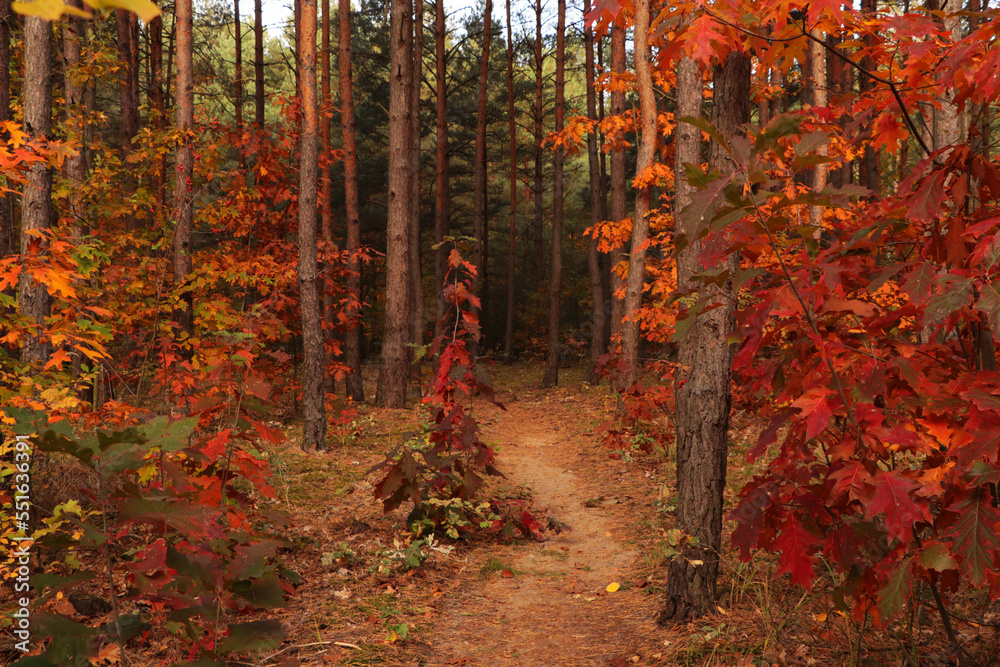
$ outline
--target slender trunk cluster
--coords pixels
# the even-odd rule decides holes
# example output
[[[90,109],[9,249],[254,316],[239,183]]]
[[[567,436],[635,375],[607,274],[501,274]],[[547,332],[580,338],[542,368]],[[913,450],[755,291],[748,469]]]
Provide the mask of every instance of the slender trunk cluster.
[[[10,27],[12,19],[10,7],[10,0],[0,0],[0,63],[5,63],[0,68],[0,123],[11,120],[10,95],[10,47],[11,31]],[[14,199],[12,193],[0,193],[0,257],[6,257],[13,252]]]
[[[489,60],[492,32],[492,0],[486,0],[483,17],[483,34],[478,87],[478,99],[474,169],[473,212],[473,243],[472,262],[476,269],[477,275],[474,281],[474,291],[482,300],[485,270],[484,255],[484,244],[487,233],[485,221],[486,216],[485,205],[486,179],[486,140]],[[473,341],[471,347],[474,353],[478,348],[477,341]]]
[[[537,0],[535,8],[536,28],[534,43],[535,86],[534,115],[534,183],[533,187],[534,201],[534,248],[536,276],[536,284],[541,285],[544,278],[543,210],[543,156],[541,143],[543,138],[542,129],[544,109],[543,104],[543,92],[544,88],[543,71],[542,16],[542,0]]]
[[[255,123],[258,128],[263,128],[265,121],[264,59],[262,11],[262,0],[254,0],[254,69],[255,91]]]
[[[639,363],[640,328],[638,313],[641,303],[645,279],[646,249],[649,233],[649,221],[647,217],[651,201],[651,187],[647,186],[637,190],[634,210],[628,271],[623,309],[626,318],[622,325],[622,358],[625,366],[621,389],[629,388],[638,379]],[[651,50],[649,42],[650,13],[649,0],[639,0],[636,5],[635,48],[635,65],[640,107],[639,151],[636,172],[641,175],[653,165],[657,131],[657,109],[654,94],[651,67]]]
[[[350,0],[339,0],[339,10],[338,57],[343,157],[346,225],[346,249],[349,254],[348,264],[347,291],[353,299],[360,300],[361,268],[357,255],[360,247],[360,227],[357,164],[351,57],[351,13]],[[350,312],[351,322],[345,334],[344,348],[345,362],[348,367],[348,374],[346,379],[347,395],[353,400],[359,402],[364,400],[361,371],[359,312]]]
[[[507,284],[506,317],[504,344],[504,358],[510,361],[512,353],[515,319],[515,290],[516,262],[515,258],[517,226],[517,185],[518,181],[517,160],[517,143],[513,70],[513,48],[511,17],[511,0],[506,0],[507,73],[508,119],[509,128],[510,196]]]
[[[626,184],[626,157],[623,148],[618,146],[611,152],[610,179],[610,197],[609,214],[612,221],[619,222],[625,219],[627,215]],[[612,257],[612,272],[610,276],[611,310],[610,336],[612,340],[620,337],[624,315],[623,300],[618,296],[623,286],[623,280],[615,268],[621,261],[621,253]],[[611,32],[612,54],[612,69],[615,75],[623,75],[626,71],[625,27],[615,22]],[[622,116],[625,112],[625,93],[616,88],[611,95],[611,112],[613,116]]]
[[[598,250],[597,234],[592,234],[587,242],[587,258],[592,300],[592,309],[590,355],[586,377],[587,382],[594,382],[598,379],[597,371],[600,360],[606,351],[605,333],[609,314],[606,309],[609,297],[605,290],[604,274],[606,263],[603,256]],[[590,225],[595,228],[606,219],[604,184],[601,175],[601,166],[598,155],[598,131],[590,132],[587,140],[590,194]],[[598,117],[596,96],[596,76],[593,32],[586,30],[585,35],[585,65],[587,117],[595,122]],[[589,0],[584,1],[584,13],[588,14],[590,7]]]
[[[434,241],[436,246],[434,267],[435,319],[435,339],[442,334],[442,322],[445,315],[446,305],[442,288],[446,273],[446,262],[449,250],[444,246],[444,238],[449,231],[450,207],[450,190],[447,91],[447,68],[445,39],[446,27],[443,0],[435,0],[435,66],[436,94],[435,205]]]
[[[552,253],[552,261],[548,295],[548,328],[546,365],[542,383],[543,388],[558,385],[558,378],[560,347],[560,311],[562,268],[562,228],[564,204],[564,148],[560,146],[555,149],[553,186]],[[564,128],[565,102],[564,98],[565,80],[565,26],[566,4],[565,0],[558,0],[555,95],[555,132],[559,134]]]

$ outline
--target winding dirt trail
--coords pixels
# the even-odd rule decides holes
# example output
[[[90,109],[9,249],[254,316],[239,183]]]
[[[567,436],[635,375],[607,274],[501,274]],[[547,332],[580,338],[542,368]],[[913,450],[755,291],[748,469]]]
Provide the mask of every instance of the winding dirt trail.
[[[510,481],[530,491],[536,507],[570,528],[558,534],[548,530],[546,542],[498,547],[472,557],[464,569],[481,569],[481,576],[467,575],[467,582],[447,598],[426,640],[429,651],[422,665],[521,665],[574,666],[647,664],[663,640],[653,621],[658,598],[637,586],[635,571],[639,555],[620,540],[634,515],[629,513],[630,498],[620,496],[620,471],[604,452],[595,449],[596,439],[581,432],[579,425],[584,406],[569,396],[558,401],[518,401],[491,415],[484,430],[487,440],[500,444],[499,465]],[[605,591],[613,581],[622,587],[616,592]]]

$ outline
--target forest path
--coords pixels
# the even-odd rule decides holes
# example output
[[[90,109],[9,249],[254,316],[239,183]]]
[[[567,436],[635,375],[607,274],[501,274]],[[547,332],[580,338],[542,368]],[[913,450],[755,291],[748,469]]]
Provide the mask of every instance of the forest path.
[[[636,571],[640,555],[623,541],[636,517],[629,488],[622,486],[621,463],[611,460],[581,424],[591,407],[578,395],[554,391],[507,403],[507,411],[490,409],[482,418],[485,441],[499,444],[498,466],[511,483],[530,491],[535,513],[545,513],[570,528],[559,533],[549,529],[544,543],[523,542],[471,553],[463,584],[446,599],[432,628],[420,636],[429,648],[422,665],[555,665],[591,666],[645,664],[663,642],[654,620],[659,597],[644,591]],[[618,591],[606,592],[613,581],[621,585]]]

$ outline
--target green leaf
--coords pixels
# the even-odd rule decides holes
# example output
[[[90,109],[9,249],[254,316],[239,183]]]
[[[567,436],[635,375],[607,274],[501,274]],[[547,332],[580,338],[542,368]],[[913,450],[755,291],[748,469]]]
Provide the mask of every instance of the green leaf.
[[[941,572],[958,568],[958,563],[951,554],[947,546],[940,542],[926,543],[921,550],[918,559],[918,563],[924,568]]]
[[[880,589],[878,607],[883,619],[891,619],[903,611],[910,596],[912,576],[910,570],[912,557],[901,562],[896,570],[889,578],[888,582]]]
[[[733,155],[728,143],[723,135],[706,118],[686,116],[677,119],[677,122],[683,122],[694,126],[706,133],[717,142],[721,145],[724,150],[732,157]]]
[[[253,651],[272,650],[281,644],[287,633],[279,621],[270,619],[229,625],[229,635],[219,646],[219,653],[237,652],[243,654]]]
[[[802,120],[801,116],[792,114],[781,114],[771,119],[762,133],[757,136],[753,149],[752,155],[755,156],[765,150],[777,146],[777,140],[784,137],[796,135],[800,133]]]
[[[991,330],[995,335],[1000,333],[1000,291],[990,283],[981,287],[981,295],[975,305],[975,309],[983,312],[986,316]]]
[[[89,656],[94,652],[94,636],[101,634],[99,630],[74,621],[63,615],[46,612],[42,612],[31,616],[31,627],[33,636],[39,638],[51,638],[51,642],[45,654],[46,658],[63,667],[87,667],[90,663]]]
[[[273,609],[284,605],[283,589],[276,576],[271,576],[261,579],[236,581],[231,587],[234,594],[254,607],[266,609]]]

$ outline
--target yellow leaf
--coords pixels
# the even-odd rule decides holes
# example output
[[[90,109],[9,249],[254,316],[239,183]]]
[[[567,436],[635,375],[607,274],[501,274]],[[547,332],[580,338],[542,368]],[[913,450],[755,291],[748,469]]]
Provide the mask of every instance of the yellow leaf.
[[[133,12],[146,23],[160,15],[161,11],[157,6],[148,0],[86,0],[87,4],[96,9],[122,9]]]
[[[612,582],[606,587],[606,591],[610,593],[611,593],[615,592],[619,590],[620,586],[618,582]]]
[[[35,0],[31,2],[11,2],[11,9],[17,13],[28,16],[36,16],[49,21],[58,21],[64,13],[66,13],[86,18],[92,18],[91,14],[78,8],[66,5],[62,0]]]

